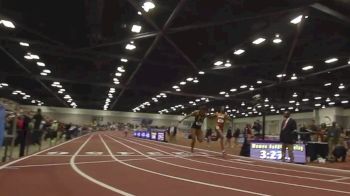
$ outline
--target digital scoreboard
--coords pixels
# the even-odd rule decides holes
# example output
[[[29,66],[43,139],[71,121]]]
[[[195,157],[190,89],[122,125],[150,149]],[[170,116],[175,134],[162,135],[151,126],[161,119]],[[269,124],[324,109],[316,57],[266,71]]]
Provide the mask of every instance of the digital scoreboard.
[[[138,131],[134,131],[133,136],[136,137],[144,139],[148,139],[157,141],[166,142],[166,132],[161,130],[144,131],[136,130]]]
[[[282,155],[282,145],[281,143],[277,143],[271,142],[272,143],[258,142],[252,142],[250,146],[250,157],[260,159],[281,161]],[[294,162],[297,163],[306,163],[306,148],[305,144],[294,144],[293,146]],[[288,149],[286,152],[286,160],[290,160],[289,156],[288,155]]]

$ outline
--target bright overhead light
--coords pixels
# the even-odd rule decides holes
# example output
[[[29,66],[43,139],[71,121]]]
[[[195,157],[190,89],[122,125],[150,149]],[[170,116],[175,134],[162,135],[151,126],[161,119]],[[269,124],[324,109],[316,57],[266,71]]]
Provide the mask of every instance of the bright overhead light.
[[[179,88],[177,88],[176,91],[181,91],[181,89]]]
[[[331,83],[325,83],[324,86],[331,86],[333,84]]]
[[[9,85],[6,83],[1,83],[0,86],[8,87],[7,86]]]
[[[240,88],[243,89],[247,88],[247,85],[241,85]]]
[[[274,38],[276,39],[273,39],[273,43],[278,44],[282,42],[282,39],[278,38]]]
[[[229,97],[229,94],[225,94],[225,97]]]
[[[296,106],[299,106],[301,104],[298,102],[296,102]]]
[[[149,12],[148,11],[155,8],[155,4],[150,0],[148,0],[143,4],[142,8],[143,8],[145,12]]]
[[[234,53],[235,55],[239,55],[245,52],[245,50],[241,49],[237,49],[239,50],[235,50]]]
[[[186,82],[185,81],[181,81],[180,84],[181,85],[186,85]]]
[[[288,107],[289,110],[293,110],[295,108],[291,107]]]
[[[44,69],[43,72],[49,74],[52,72],[48,69]]]
[[[281,78],[286,76],[286,74],[280,74],[276,75],[277,78]]]
[[[190,77],[185,80],[189,81],[192,81],[194,79]]]
[[[258,80],[257,83],[258,84],[262,84],[262,81]]]
[[[341,83],[338,88],[340,89],[344,89],[345,87],[343,83]]]
[[[343,104],[346,104],[350,102],[348,100],[344,100],[340,102]]]
[[[295,97],[298,97],[297,93],[295,93],[291,96]]]
[[[294,72],[291,78],[293,80],[299,79],[298,78]]]
[[[326,60],[325,59],[325,63],[332,63],[338,61],[338,59],[336,58],[331,58]]]
[[[32,60],[33,58],[29,55],[25,55],[24,58],[28,60]]]
[[[236,92],[237,90],[238,89],[233,88],[229,90],[232,92]]]
[[[120,82],[118,81],[114,81],[114,84],[120,84]]]
[[[328,99],[327,97],[326,102],[330,102],[331,101],[329,97]]]
[[[11,21],[5,20],[0,20],[0,24],[3,24],[5,27],[10,28],[15,28],[15,26]]]
[[[327,104],[331,105],[335,105],[335,102],[330,102]]]
[[[306,102],[310,100],[307,98],[302,99],[303,102]]]
[[[36,63],[38,66],[45,67],[45,63],[41,62],[39,62]]]
[[[314,98],[315,100],[319,100],[323,98],[319,96]]]
[[[137,11],[138,15],[142,15],[142,14],[139,10],[138,13]]]
[[[198,83],[200,81],[198,79],[194,79],[193,81],[194,83]]]
[[[339,94],[334,94],[334,97],[339,97],[341,95]]]
[[[318,103],[314,105],[317,107],[320,107],[322,105]]]
[[[213,64],[216,66],[219,66],[223,64],[223,62],[221,61],[217,61]]]
[[[224,65],[226,67],[231,67],[232,65],[228,59]]]
[[[295,103],[295,101],[294,100],[290,100],[289,103]]]
[[[22,46],[27,47],[31,46],[28,44],[30,43],[23,42],[18,43]]]
[[[122,66],[121,66],[117,68],[118,71],[124,73],[125,71],[124,67]]]
[[[41,72],[40,75],[47,76],[48,74],[44,72]]]
[[[252,86],[250,86],[249,90],[252,91],[254,90],[254,87]]]
[[[128,62],[128,59],[122,58],[119,60],[122,62]]]
[[[305,66],[301,69],[305,71],[310,70],[314,68],[312,65],[309,65]]]
[[[199,71],[198,74],[203,75],[206,73],[203,71]]]
[[[242,101],[241,106],[245,106],[245,103],[243,102]]]
[[[171,88],[177,89],[180,87],[178,86],[174,85],[176,86],[174,86]]]
[[[290,21],[290,23],[297,24],[301,22],[303,15],[300,15]]]
[[[123,75],[121,74],[123,73],[117,72],[116,71],[115,76],[119,77]]]
[[[222,95],[227,93],[225,91],[221,91],[219,94]]]
[[[142,27],[143,26],[137,25],[133,25],[131,31],[137,33],[139,33],[141,31]]]
[[[128,43],[130,44],[127,44],[125,48],[128,50],[133,50],[137,47],[132,43]]]
[[[36,59],[37,60],[41,58],[37,55],[29,53],[26,54],[28,55],[32,58],[30,59]]]
[[[255,40],[252,42],[252,43],[256,45],[260,44],[266,40],[265,38],[259,38]]]

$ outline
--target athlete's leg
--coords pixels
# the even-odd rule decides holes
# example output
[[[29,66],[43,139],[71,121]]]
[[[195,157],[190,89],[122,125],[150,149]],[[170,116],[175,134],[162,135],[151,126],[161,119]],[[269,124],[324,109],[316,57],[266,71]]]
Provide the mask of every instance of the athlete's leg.
[[[192,139],[191,144],[191,152],[193,153],[194,152],[194,148],[196,140],[196,129],[192,128],[191,131],[191,141]]]
[[[201,143],[204,139],[203,133],[201,129],[197,129],[196,132],[196,136],[198,141]]]
[[[220,145],[223,155],[224,157],[225,155],[225,151],[224,142],[224,138],[223,131],[218,127],[216,128],[217,136],[220,140]]]

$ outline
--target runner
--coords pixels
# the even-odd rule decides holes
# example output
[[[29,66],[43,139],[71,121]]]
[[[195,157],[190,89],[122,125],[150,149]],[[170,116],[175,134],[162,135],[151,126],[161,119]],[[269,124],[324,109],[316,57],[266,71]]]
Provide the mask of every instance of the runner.
[[[230,120],[231,118],[224,112],[225,108],[221,106],[220,111],[210,117],[215,117],[216,119],[216,124],[215,128],[217,139],[220,139],[220,145],[222,152],[223,157],[227,156],[226,155],[224,144],[224,127],[226,120]]]
[[[192,116],[196,118],[195,119],[191,127],[191,140],[192,138],[191,146],[191,150],[192,154],[194,151],[194,147],[196,142],[196,138],[199,142],[202,142],[203,140],[203,134],[201,128],[204,120],[207,116],[206,114],[207,110],[206,106],[201,106],[199,109],[186,116],[181,120],[178,122],[180,123],[184,120]]]

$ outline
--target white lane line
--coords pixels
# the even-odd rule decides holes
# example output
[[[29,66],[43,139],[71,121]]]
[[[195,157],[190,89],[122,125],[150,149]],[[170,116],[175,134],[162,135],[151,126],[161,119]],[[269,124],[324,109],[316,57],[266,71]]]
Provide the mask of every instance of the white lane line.
[[[91,139],[92,138],[92,134],[80,147],[71,158],[70,161],[70,165],[74,171],[80,175],[84,178],[90,181],[95,184],[105,188],[119,194],[126,196],[133,196],[133,194],[128,193],[116,188],[102,182],[88,175],[82,171],[77,167],[75,163],[75,159],[80,152]]]
[[[128,159],[120,160],[124,162],[134,161],[138,161],[147,160],[152,160],[149,158],[139,158],[135,159]],[[175,156],[170,156],[168,157],[157,157],[157,159],[168,159],[179,158]],[[115,160],[112,161],[115,162]]]
[[[340,178],[329,180],[331,182],[335,182],[343,180],[347,180],[350,179],[350,177],[342,177],[344,178]],[[344,183],[346,182],[341,182]],[[348,184],[350,184],[349,182]]]
[[[321,171],[317,172],[310,172],[301,170],[293,169],[282,168],[271,166],[260,165],[256,162],[254,164],[235,162],[237,161],[233,161],[221,159],[219,160],[226,162],[231,162],[239,164],[248,165],[252,165],[250,166],[265,168],[277,170],[290,171],[301,173],[305,173],[310,174],[319,175],[331,177],[337,177],[339,178],[344,177],[348,177],[346,176],[342,176],[338,175],[328,174],[321,173]],[[303,165],[294,164],[293,167],[304,167],[302,168],[306,169],[309,167],[315,169],[325,170],[335,172],[349,172],[350,174],[350,171],[331,169],[327,170],[327,168]],[[276,166],[281,166],[279,165],[286,166],[291,166],[291,164],[264,160],[249,158],[251,157],[244,157],[244,158],[249,160],[256,161],[265,162],[272,164],[276,164]],[[176,144],[168,143],[162,143],[161,147],[162,146],[173,149],[177,149],[176,148],[172,148],[167,145],[169,145],[188,149],[191,147]],[[197,150],[223,155],[219,152],[214,151],[197,148]],[[155,144],[157,142],[150,142],[140,139],[133,139],[131,140],[143,141],[147,143]],[[239,158],[243,158],[242,156],[227,154],[227,156],[229,156]]]
[[[65,144],[75,141],[87,135],[84,135],[62,143],[44,150],[38,152],[31,155],[26,156],[16,160],[10,162],[1,166],[0,165],[0,170],[5,168],[13,164],[29,158],[32,157],[36,156],[44,152],[46,152],[50,150],[54,149]]]
[[[55,166],[59,166],[70,165],[70,163],[51,163],[47,164],[38,164],[28,165],[14,166],[10,166],[5,169],[16,168],[21,168],[38,167],[44,167]],[[110,160],[108,161],[91,161],[79,162],[75,162],[76,165],[89,164],[103,163],[114,162],[114,160]]]
[[[250,169],[239,167],[234,167],[223,165],[196,160],[182,157],[181,158],[189,161],[196,162],[209,165],[213,165],[219,167],[230,168],[236,170],[248,171],[250,172],[257,173],[261,173],[279,176],[283,176],[293,178],[304,179],[317,181],[326,182],[332,182],[331,180],[327,180],[323,179],[308,177],[293,175],[284,174],[258,170],[256,169]],[[128,140],[122,139],[142,146],[147,147],[151,149],[158,149],[159,152],[160,151],[159,148],[154,148],[146,145],[140,144],[143,143],[150,144],[152,145],[170,149],[173,150],[174,148],[169,147],[162,145],[152,143],[144,141],[144,142],[139,141],[137,142],[132,142],[138,140]],[[207,157],[207,158],[215,160],[223,161],[225,159],[212,157]],[[349,185],[350,183],[344,182],[336,182],[336,181],[333,183],[344,184]],[[240,160],[236,159],[234,160],[236,161],[240,161]],[[242,161],[244,162],[247,160],[241,160]],[[163,152],[165,152],[165,151],[161,151]]]
[[[150,173],[162,176],[169,178],[187,182],[189,182],[202,185],[218,188],[235,191],[237,192],[241,192],[249,194],[265,196],[269,196],[266,194],[265,194],[254,192],[244,190],[240,189],[235,189],[235,188],[218,185],[204,182],[200,181],[192,180],[186,178],[176,177],[178,176],[173,176],[161,173],[146,169],[142,168],[126,163],[125,163],[113,156],[113,154],[111,150],[105,142],[103,138],[100,136],[101,141],[102,141],[105,146],[107,150],[115,161],[125,165],[133,168],[136,169]],[[156,160],[156,159],[143,153],[116,140],[115,141],[127,147],[144,156],[150,158],[148,159]],[[114,138],[107,136],[108,137],[113,140],[114,140]]]
[[[317,187],[313,186],[303,185],[291,183],[276,181],[250,177],[234,175],[225,173],[217,172],[190,167],[185,166],[171,163],[159,160],[153,158],[155,161],[170,165],[177,167],[185,168],[191,170],[201,171],[202,172],[216,174],[226,176],[234,177],[259,181],[285,185],[299,187],[325,191],[341,193],[350,194],[350,192],[338,190],[329,189],[325,188]],[[154,147],[151,147],[144,145],[129,140],[125,140],[132,143],[150,148],[152,149]],[[111,137],[110,138],[117,142],[130,148],[130,149],[134,149],[133,148]],[[158,151],[162,151],[160,150],[158,149]],[[124,140],[126,139],[121,139]]]

